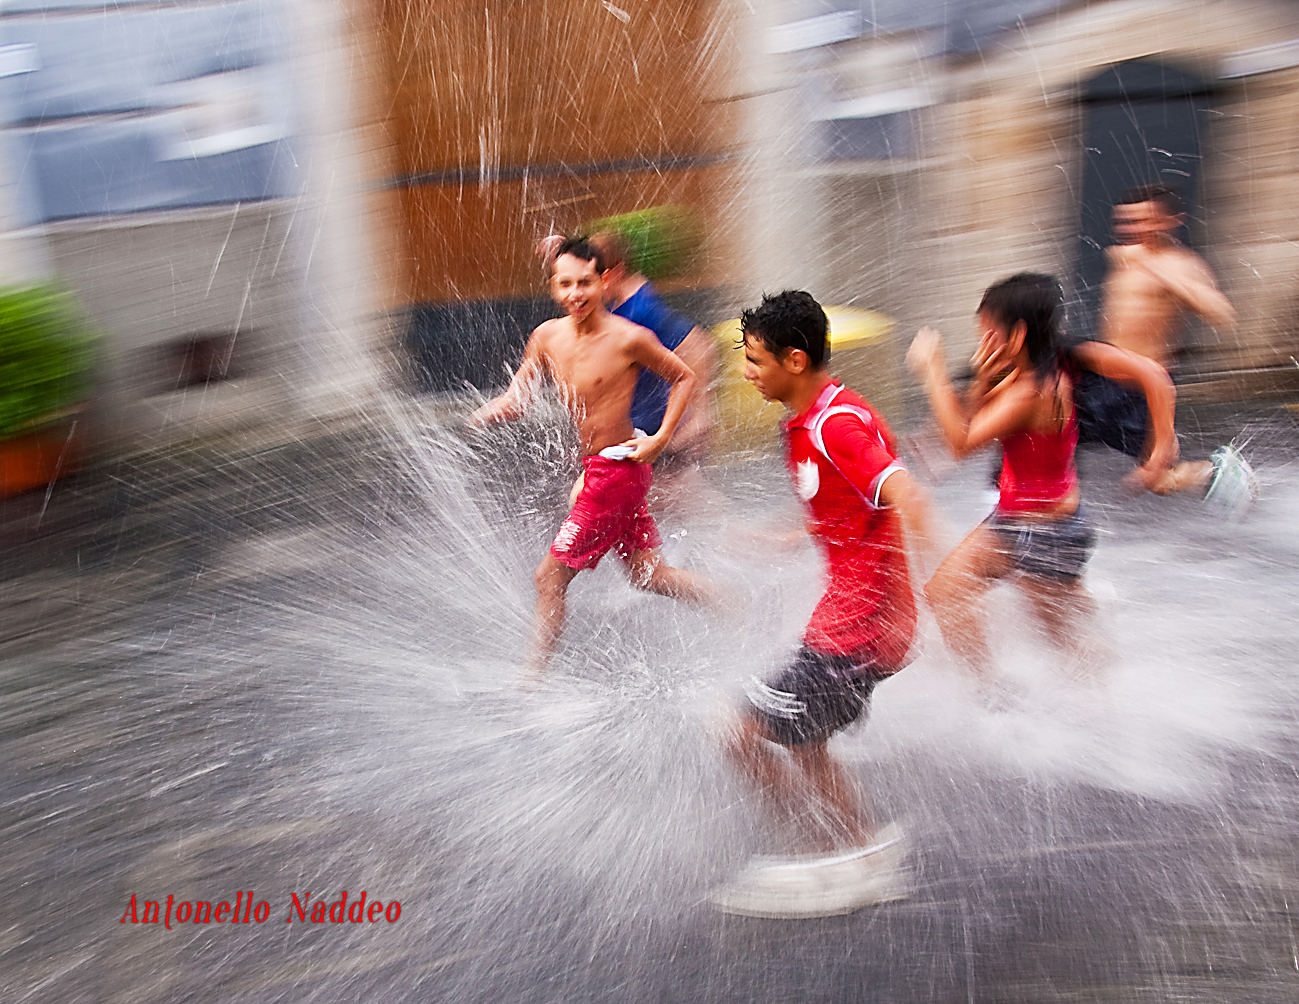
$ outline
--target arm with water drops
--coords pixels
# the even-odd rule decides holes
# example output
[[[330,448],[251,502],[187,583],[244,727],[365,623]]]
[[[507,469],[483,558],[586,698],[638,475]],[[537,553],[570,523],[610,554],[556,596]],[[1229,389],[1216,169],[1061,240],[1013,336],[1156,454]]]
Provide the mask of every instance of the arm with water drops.
[[[470,416],[467,422],[468,429],[478,429],[504,421],[514,421],[521,417],[530,405],[538,385],[547,371],[543,326],[537,328],[529,339],[523,358],[506,391],[477,408]]]
[[[1230,302],[1220,290],[1209,266],[1196,254],[1186,249],[1177,252],[1147,253],[1137,259],[1140,266],[1157,280],[1185,306],[1219,332],[1233,332],[1236,327],[1236,313]]]
[[[679,425],[674,437],[676,447],[706,446],[712,431],[713,423],[710,395],[716,372],[716,350],[711,338],[696,325],[674,351],[695,375],[696,381],[684,420]]]

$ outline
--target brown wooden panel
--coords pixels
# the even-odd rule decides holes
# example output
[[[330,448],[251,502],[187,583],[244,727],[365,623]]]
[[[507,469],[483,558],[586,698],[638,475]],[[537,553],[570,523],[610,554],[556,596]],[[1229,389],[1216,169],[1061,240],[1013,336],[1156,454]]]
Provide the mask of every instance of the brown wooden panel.
[[[731,55],[718,49],[713,19],[719,15],[715,0],[610,0],[626,19],[594,0],[378,0],[379,45],[387,71],[385,133],[392,140],[402,259],[409,264],[411,303],[534,295],[542,290],[541,274],[532,252],[536,239],[550,232],[570,232],[591,218],[669,202],[684,203],[702,211],[729,202],[731,173],[723,142],[731,128],[731,107],[705,100]]]
[[[715,5],[699,0],[623,0],[627,23],[594,0],[384,0],[381,9],[381,28],[391,74],[393,132],[398,138],[400,169],[406,175],[447,169],[614,161],[636,156],[687,155],[716,149],[721,138],[715,123],[717,107],[703,103],[718,61],[708,42]]]
[[[411,250],[413,300],[418,302],[534,295],[544,291],[543,275],[532,251],[538,238],[552,232],[573,232],[586,220],[668,202],[696,206],[707,205],[729,187],[731,169],[724,165],[712,168],[662,173],[630,172],[575,179],[547,179],[541,182],[514,181],[483,185],[424,185],[404,189],[399,192]]]
[[[373,255],[376,265],[371,281],[376,285],[373,298],[377,308],[384,312],[393,312],[412,302],[412,284],[413,262],[406,218],[408,212],[401,191],[384,188],[367,193],[364,205],[367,235],[373,246]]]

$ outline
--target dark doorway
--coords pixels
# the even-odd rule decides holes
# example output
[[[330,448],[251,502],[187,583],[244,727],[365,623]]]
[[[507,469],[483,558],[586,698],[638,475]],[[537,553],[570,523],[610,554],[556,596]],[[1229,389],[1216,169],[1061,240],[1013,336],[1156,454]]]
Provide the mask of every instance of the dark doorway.
[[[1114,201],[1132,187],[1162,182],[1180,196],[1188,225],[1178,230],[1177,237],[1196,249],[1203,245],[1204,234],[1198,183],[1201,164],[1201,138],[1211,100],[1210,83],[1162,64],[1133,61],[1114,65],[1088,82],[1083,89],[1084,121],[1084,178],[1074,285],[1076,300],[1073,323],[1079,332],[1094,332],[1101,285],[1105,274],[1104,250],[1111,242],[1111,212]]]

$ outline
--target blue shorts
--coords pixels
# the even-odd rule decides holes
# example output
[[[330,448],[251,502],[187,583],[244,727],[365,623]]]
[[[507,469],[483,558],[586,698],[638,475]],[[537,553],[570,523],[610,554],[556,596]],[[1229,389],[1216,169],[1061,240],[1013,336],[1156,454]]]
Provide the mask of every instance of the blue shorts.
[[[1146,399],[1143,393],[1135,391],[1092,371],[1083,370],[1075,383],[1074,396],[1080,443],[1100,443],[1139,460],[1145,452],[1150,418]]]

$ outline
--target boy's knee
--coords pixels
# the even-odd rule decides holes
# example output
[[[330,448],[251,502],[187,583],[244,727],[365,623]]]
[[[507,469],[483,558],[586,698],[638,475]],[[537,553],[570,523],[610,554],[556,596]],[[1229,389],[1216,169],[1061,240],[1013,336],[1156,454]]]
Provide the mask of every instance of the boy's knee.
[[[642,590],[653,591],[662,584],[661,570],[662,564],[659,558],[656,554],[652,557],[646,557],[632,562],[629,567],[630,580],[634,587]]]

